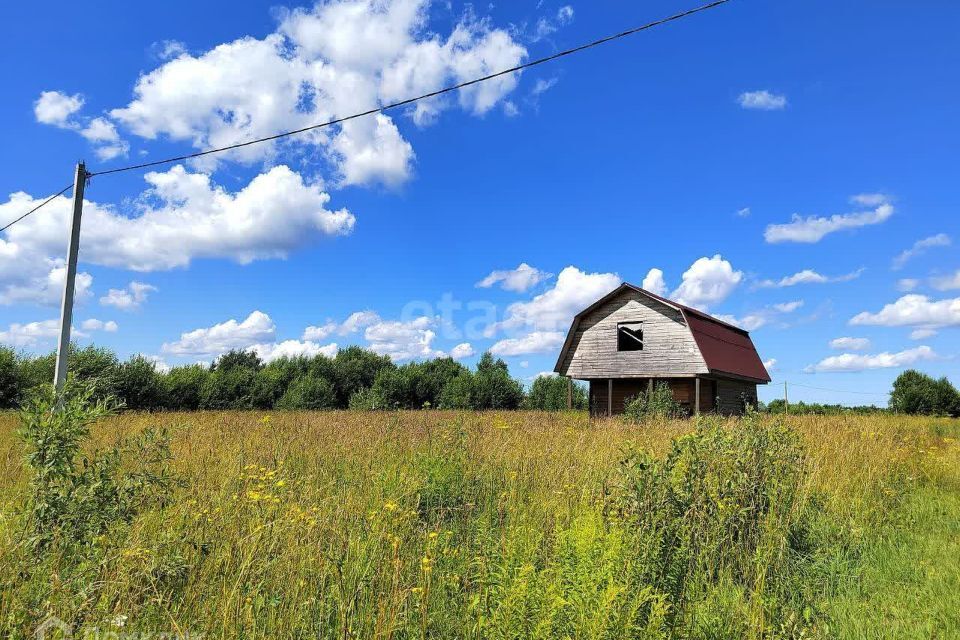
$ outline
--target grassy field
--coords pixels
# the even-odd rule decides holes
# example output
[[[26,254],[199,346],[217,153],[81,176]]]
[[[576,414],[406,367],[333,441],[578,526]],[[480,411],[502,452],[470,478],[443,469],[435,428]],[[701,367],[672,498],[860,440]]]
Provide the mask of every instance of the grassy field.
[[[173,486],[142,498],[134,516],[119,520],[81,543],[30,547],[26,506],[31,490],[15,414],[0,415],[0,634],[27,638],[47,615],[57,615],[77,629],[203,634],[208,638],[628,638],[960,638],[960,428],[957,421],[898,417],[790,417],[786,426],[771,418],[660,422],[632,425],[614,421],[591,422],[580,413],[423,413],[273,413],[127,414],[97,423],[88,450],[109,448],[147,427],[169,428]],[[145,461],[133,457],[122,463],[134,473]]]

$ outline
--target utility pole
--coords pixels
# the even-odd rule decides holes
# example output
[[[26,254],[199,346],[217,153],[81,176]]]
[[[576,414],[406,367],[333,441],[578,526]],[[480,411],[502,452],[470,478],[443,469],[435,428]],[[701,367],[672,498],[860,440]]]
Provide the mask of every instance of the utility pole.
[[[66,380],[72,321],[75,283],[77,267],[83,199],[85,185],[88,175],[82,160],[76,167],[72,220],[67,250],[66,273],[61,313],[60,329],[57,352],[54,381],[56,392],[60,394]]]
[[[787,381],[784,381],[784,392],[785,410],[785,414],[789,414],[789,405],[787,385]]]

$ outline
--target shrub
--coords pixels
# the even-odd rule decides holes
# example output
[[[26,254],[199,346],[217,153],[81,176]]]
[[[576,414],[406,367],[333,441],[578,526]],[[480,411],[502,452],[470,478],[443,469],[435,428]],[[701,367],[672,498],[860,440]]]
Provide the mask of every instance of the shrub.
[[[635,422],[641,422],[649,418],[664,419],[678,417],[684,414],[681,405],[674,400],[673,393],[668,383],[664,382],[658,382],[652,391],[642,393],[628,400],[625,406],[624,415],[627,420]]]
[[[278,409],[291,410],[315,410],[336,408],[336,397],[332,385],[324,378],[313,374],[309,374],[298,378],[292,382],[276,405]]]
[[[960,415],[960,392],[944,377],[937,380],[929,376],[914,370],[908,370],[900,374],[894,382],[890,400],[890,408],[898,413],[928,415]]]
[[[201,395],[207,379],[211,373],[202,365],[187,365],[189,366],[174,367],[162,377],[164,400],[164,406],[169,409],[180,411],[190,411],[199,409],[201,405]]]
[[[138,410],[155,410],[164,405],[164,388],[161,376],[156,370],[155,364],[142,356],[138,355],[119,365],[115,377],[114,385],[117,396],[127,409]]]
[[[374,411],[385,410],[391,408],[385,400],[372,388],[366,388],[355,392],[351,397],[348,405],[350,410],[365,411]]]
[[[18,402],[21,389],[21,383],[18,360],[16,355],[12,349],[0,347],[0,409],[12,408],[16,406]]]
[[[473,394],[474,378],[472,373],[468,371],[464,371],[447,383],[440,394],[438,406],[443,409],[469,409],[473,407]]]
[[[315,358],[313,366],[322,368],[319,373],[328,379],[333,384],[337,400],[337,407],[344,408],[348,406],[350,398],[358,391],[372,386],[377,375],[381,370],[395,368],[389,357],[380,355],[356,346],[352,346],[338,352],[335,358],[331,361],[324,362],[322,358]],[[329,368],[329,375],[325,370]]]
[[[62,545],[85,545],[115,525],[128,523],[148,503],[164,499],[175,482],[167,467],[170,458],[168,435],[163,431],[148,430],[133,440],[127,440],[109,450],[88,455],[82,452],[93,422],[112,413],[114,405],[110,398],[95,400],[93,387],[69,386],[59,397],[49,384],[29,395],[21,412],[21,427],[18,433],[26,445],[26,462],[31,472],[30,541],[35,548],[42,550],[55,543]]]
[[[527,395],[526,407],[531,409],[556,411],[567,409],[567,395],[569,382],[567,378],[556,376],[539,376],[534,381]],[[584,389],[580,384],[574,383],[572,387],[572,409],[586,409],[588,405],[587,395]]]
[[[506,363],[500,359],[495,360],[488,351],[482,355],[478,363],[473,386],[473,404],[475,409],[483,410],[488,409],[515,409],[521,406],[524,399],[523,387],[519,382],[511,378]]]
[[[93,400],[99,400],[117,397],[117,379],[120,364],[116,355],[109,349],[92,345],[79,349],[71,344],[69,349],[68,360],[68,372],[74,379],[81,381],[91,389]],[[50,378],[41,382],[49,384]]]
[[[214,371],[220,371],[225,372],[240,368],[258,371],[263,367],[263,362],[257,354],[252,351],[236,350],[231,350],[218,358],[210,368]]]
[[[670,602],[680,609],[690,595],[703,592],[725,582],[742,591],[761,606],[769,608],[770,619],[782,619],[782,610],[793,597],[787,580],[767,580],[768,575],[790,576],[788,542],[800,539],[805,526],[802,520],[801,488],[806,471],[804,456],[797,434],[778,424],[765,424],[752,412],[728,429],[717,418],[704,421],[694,433],[675,439],[667,456],[661,460],[639,450],[629,450],[613,479],[607,510],[609,517],[626,520],[638,533],[637,581],[667,595]]]
[[[214,370],[205,378],[201,389],[200,400],[201,408],[218,410],[233,409],[252,409],[252,390],[257,373],[254,369],[245,367],[230,367],[232,368]]]

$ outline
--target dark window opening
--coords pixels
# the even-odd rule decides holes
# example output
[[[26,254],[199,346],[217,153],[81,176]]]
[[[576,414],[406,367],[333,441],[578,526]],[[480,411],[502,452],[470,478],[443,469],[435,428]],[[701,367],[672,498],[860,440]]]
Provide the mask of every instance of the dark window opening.
[[[639,351],[643,350],[644,344],[642,322],[627,322],[625,323],[618,323],[617,328],[617,351]]]

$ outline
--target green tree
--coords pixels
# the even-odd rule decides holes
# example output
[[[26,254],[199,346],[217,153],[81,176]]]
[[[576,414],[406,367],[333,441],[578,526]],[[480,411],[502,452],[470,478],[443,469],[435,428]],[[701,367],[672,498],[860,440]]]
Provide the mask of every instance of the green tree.
[[[938,380],[915,370],[907,370],[898,376],[893,385],[890,401],[890,408],[896,412],[914,415],[960,415],[960,394],[954,386],[945,377]]]
[[[439,407],[443,409],[471,409],[474,405],[473,391],[474,383],[474,377],[471,372],[465,370],[447,383],[444,387],[440,395],[439,402]]]
[[[355,346],[351,346],[338,352],[336,356],[332,361],[326,362],[319,358],[315,358],[312,365],[315,371],[328,379],[334,387],[337,401],[337,407],[346,408],[353,394],[362,389],[372,386],[377,375],[381,370],[396,368],[389,358]]]
[[[263,366],[263,362],[257,354],[252,351],[236,350],[231,350],[219,357],[210,368],[215,371],[229,371],[238,368],[244,368],[256,371],[260,370]]]
[[[564,377],[554,376],[539,376],[534,381],[527,395],[526,406],[531,409],[554,411],[565,410],[567,406],[568,379]],[[586,392],[581,385],[574,383],[572,387],[572,408],[577,409],[586,409],[588,404]]]
[[[0,409],[12,408],[18,405],[22,384],[20,376],[19,360],[13,350],[5,347],[0,347]]]
[[[201,395],[207,379],[211,374],[207,368],[201,365],[196,364],[184,366],[174,367],[162,377],[163,395],[163,404],[165,408],[178,411],[192,411],[201,408]]]
[[[336,398],[333,387],[325,378],[312,374],[299,377],[292,382],[277,404],[277,409],[292,410],[318,410],[335,408]]]
[[[477,367],[477,371],[474,377],[473,394],[473,403],[475,409],[515,409],[520,407],[524,399],[523,387],[521,383],[511,378],[506,363],[500,359],[495,359],[488,351],[482,355]]]
[[[127,409],[140,410],[153,410],[161,408],[164,402],[164,387],[161,375],[157,372],[155,364],[138,354],[124,363],[120,364],[115,375],[115,382],[114,386],[117,397],[122,401]]]
[[[253,409],[252,394],[255,380],[257,373],[254,369],[242,366],[212,370],[205,380],[201,390],[200,404],[203,409],[219,410],[236,409]]]
[[[114,352],[107,348],[90,345],[80,349],[71,343],[68,355],[68,374],[76,380],[92,389],[92,397],[96,400],[117,396],[117,379],[120,363]]]

